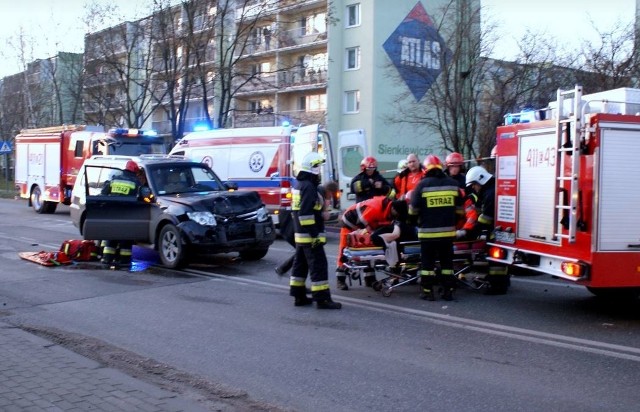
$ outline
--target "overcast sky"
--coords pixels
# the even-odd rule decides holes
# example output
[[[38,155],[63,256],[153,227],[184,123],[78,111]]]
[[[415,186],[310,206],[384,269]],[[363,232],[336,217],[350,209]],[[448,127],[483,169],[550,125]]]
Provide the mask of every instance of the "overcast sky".
[[[577,47],[587,34],[593,32],[590,20],[594,20],[602,31],[610,29],[616,21],[631,22],[635,13],[635,0],[492,0],[482,0],[484,10],[501,25],[501,40],[495,51],[494,57],[507,59],[513,56],[513,51],[517,49],[516,41],[525,31],[527,27],[546,32],[560,43]],[[55,55],[57,51],[82,52],[85,28],[83,22],[84,6],[87,1],[115,3],[131,20],[145,15],[144,11],[149,10],[149,0],[0,0],[0,14],[2,21],[0,28],[0,58],[3,62],[0,66],[0,78],[23,70],[17,62],[15,50],[5,45],[7,39],[16,37],[22,27],[26,34],[35,40],[33,58],[46,58]],[[423,4],[429,12],[429,1],[423,0]]]

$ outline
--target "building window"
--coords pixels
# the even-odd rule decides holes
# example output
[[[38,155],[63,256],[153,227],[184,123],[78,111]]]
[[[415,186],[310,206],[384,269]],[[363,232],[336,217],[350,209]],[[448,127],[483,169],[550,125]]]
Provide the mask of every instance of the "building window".
[[[360,94],[358,90],[353,90],[351,91],[346,91],[344,94],[344,113],[359,113]]]
[[[346,27],[352,27],[359,26],[361,22],[360,21],[360,3],[346,6]]]
[[[262,111],[262,106],[260,101],[249,101],[249,111],[252,113],[261,113]]]
[[[355,70],[360,68],[360,47],[354,47],[346,49],[346,65],[345,70]]]
[[[305,107],[305,111],[326,111],[327,106],[326,101],[326,94],[319,94],[317,95],[312,95],[306,96]]]

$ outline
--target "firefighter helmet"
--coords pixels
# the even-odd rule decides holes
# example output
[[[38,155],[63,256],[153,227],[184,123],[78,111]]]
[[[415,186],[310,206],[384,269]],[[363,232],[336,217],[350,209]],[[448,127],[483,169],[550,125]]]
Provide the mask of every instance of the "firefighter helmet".
[[[489,181],[492,176],[484,167],[480,166],[474,166],[467,172],[466,177],[466,185],[468,186],[473,183],[480,184],[482,186]]]
[[[377,169],[378,165],[377,160],[372,156],[366,156],[361,162],[360,167],[363,172],[366,168],[370,168]]]
[[[136,162],[132,160],[128,160],[125,166],[125,170],[135,173],[137,173],[141,170],[140,169]]]
[[[403,159],[399,161],[397,165],[397,172],[399,173],[401,172],[408,167],[408,163],[406,159]]]
[[[312,152],[305,155],[301,163],[300,171],[304,171],[316,175],[320,175],[320,165],[326,161],[323,156],[316,152]]]
[[[461,154],[457,152],[453,152],[446,157],[445,162],[447,167],[452,166],[460,166],[464,163],[464,159],[462,155]]]
[[[442,169],[442,163],[438,156],[434,155],[427,155],[423,163],[424,166],[426,171],[428,171],[434,168],[437,168]]]

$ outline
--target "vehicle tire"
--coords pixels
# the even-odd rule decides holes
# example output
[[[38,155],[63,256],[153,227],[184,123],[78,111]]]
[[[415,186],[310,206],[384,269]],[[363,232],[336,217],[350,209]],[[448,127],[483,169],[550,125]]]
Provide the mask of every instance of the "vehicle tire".
[[[32,191],[30,197],[30,199],[32,207],[36,213],[41,214],[46,213],[45,208],[45,204],[42,200],[42,194],[41,190],[39,186],[35,186]]]
[[[260,260],[261,259],[267,255],[268,251],[268,246],[267,248],[261,249],[251,249],[239,252],[240,256],[243,260],[252,261]]]
[[[590,292],[599,298],[615,301],[629,301],[637,299],[640,294],[640,288],[632,287],[610,288],[604,288],[586,287]]]
[[[54,202],[46,201],[42,203],[44,203],[44,209],[45,209],[44,213],[51,214],[55,213],[58,203]]]
[[[175,269],[184,266],[185,262],[186,252],[185,247],[182,242],[181,236],[179,230],[172,224],[168,224],[163,227],[160,233],[158,241],[158,252],[163,265],[168,268]]]

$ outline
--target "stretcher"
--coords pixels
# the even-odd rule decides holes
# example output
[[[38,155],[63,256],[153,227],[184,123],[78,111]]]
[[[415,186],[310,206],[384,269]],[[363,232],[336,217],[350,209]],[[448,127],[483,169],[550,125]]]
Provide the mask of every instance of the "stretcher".
[[[389,297],[396,288],[404,285],[418,283],[421,258],[421,246],[419,240],[410,242],[400,242],[397,246],[397,259],[390,259],[389,251],[381,247],[348,247],[344,249],[343,254],[344,265],[349,282],[358,281],[361,285],[363,275],[368,272],[383,273],[383,278],[373,283],[373,289],[381,292],[383,296]],[[486,240],[470,240],[468,241],[458,241],[454,243],[454,275],[459,283],[466,287],[476,290],[482,289],[489,286],[480,275],[469,279],[465,275],[475,266],[486,266]],[[389,260],[397,260],[394,265],[389,265]]]

